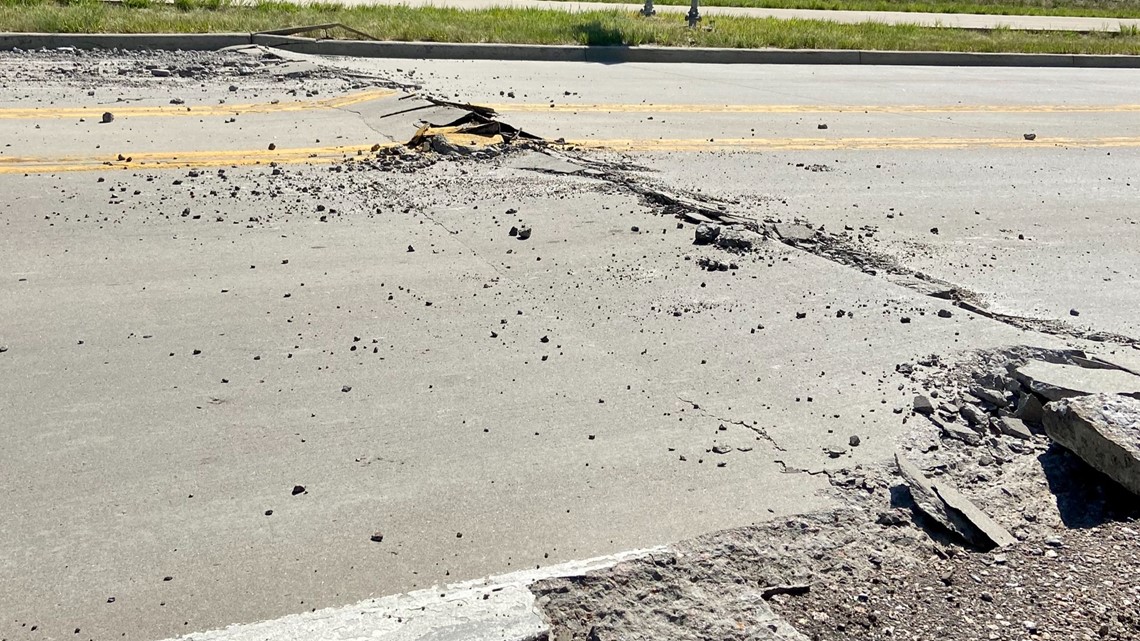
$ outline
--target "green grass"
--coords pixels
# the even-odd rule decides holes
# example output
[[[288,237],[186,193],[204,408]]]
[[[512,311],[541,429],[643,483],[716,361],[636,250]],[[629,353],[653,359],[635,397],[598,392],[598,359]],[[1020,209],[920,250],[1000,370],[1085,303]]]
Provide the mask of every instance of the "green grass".
[[[886,11],[1012,15],[1076,16],[1120,18],[1140,18],[1140,0],[700,0],[701,6],[728,6],[735,7],[842,10]],[[690,5],[689,0],[655,0],[656,5]],[[578,0],[589,2],[643,2],[643,0]]]
[[[688,30],[681,15],[641,18],[635,14],[610,11],[574,13],[533,9],[495,9],[472,11],[435,8],[382,7],[343,7],[335,5],[295,5],[272,0],[252,6],[231,5],[225,0],[179,0],[175,5],[143,0],[112,4],[91,0],[0,0],[0,31],[87,33],[159,33],[253,32],[337,21],[385,40],[477,43],[485,42],[552,44],[697,46],[743,48],[912,50],[994,52],[1140,54],[1140,36],[1134,30],[1120,34],[1031,33],[1009,30],[975,31],[876,24],[846,25],[823,21],[728,18],[707,19],[700,29]]]

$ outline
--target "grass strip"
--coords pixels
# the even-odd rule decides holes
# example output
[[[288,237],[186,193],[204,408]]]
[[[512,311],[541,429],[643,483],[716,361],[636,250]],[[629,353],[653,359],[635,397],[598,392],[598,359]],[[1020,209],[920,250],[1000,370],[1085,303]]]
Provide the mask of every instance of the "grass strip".
[[[383,40],[458,43],[500,43],[752,48],[1054,53],[1069,54],[1140,54],[1140,36],[1133,31],[1119,34],[1015,31],[1003,29],[980,31],[870,23],[847,25],[824,21],[717,17],[707,19],[698,30],[687,29],[682,15],[643,18],[634,13],[607,11],[573,13],[536,9],[500,9],[470,10],[376,6],[302,5],[266,0],[253,5],[231,5],[222,0],[177,0],[175,4],[154,3],[149,0],[129,0],[116,4],[90,0],[71,0],[63,4],[47,0],[0,0],[0,27],[1,31],[68,33],[179,33],[252,32],[331,22],[344,23]]]
[[[1134,0],[784,0],[700,0],[700,6],[791,9],[918,12],[961,14],[1015,15],[1114,18],[1140,18],[1140,2]],[[654,0],[656,5],[674,5],[689,6],[689,0]],[[574,0],[584,2],[636,2],[644,0]]]

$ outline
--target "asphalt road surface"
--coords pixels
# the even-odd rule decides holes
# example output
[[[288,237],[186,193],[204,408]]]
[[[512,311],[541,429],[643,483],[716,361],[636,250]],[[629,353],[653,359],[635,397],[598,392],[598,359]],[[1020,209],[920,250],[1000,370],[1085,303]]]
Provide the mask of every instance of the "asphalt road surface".
[[[706,532],[827,507],[825,470],[889,460],[916,390],[895,366],[935,356],[949,362],[967,350],[1021,344],[1132,351],[1129,337],[1138,336],[1140,73],[1133,71],[375,61],[266,58],[258,51],[220,54],[0,53],[0,430],[4,517],[0,522],[0,639],[158,639],[372,598],[454,581],[657,545]],[[502,121],[559,144],[559,159],[535,149],[457,158],[415,151],[372,159],[414,135],[421,114],[458,114],[454,107],[406,111],[425,95],[495,107]],[[743,255],[693,244],[695,225],[645,192],[700,202],[766,224],[799,220],[846,242],[835,256],[761,239]],[[989,314],[971,313],[886,270],[851,265],[867,257],[949,283]],[[705,271],[701,257],[734,263],[734,270]]]

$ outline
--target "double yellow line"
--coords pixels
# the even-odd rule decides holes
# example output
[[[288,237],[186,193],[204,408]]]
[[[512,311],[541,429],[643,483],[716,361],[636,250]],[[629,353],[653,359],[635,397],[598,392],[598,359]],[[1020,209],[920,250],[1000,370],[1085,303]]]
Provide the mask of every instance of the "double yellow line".
[[[821,138],[671,139],[641,140],[635,139],[569,140],[564,143],[570,147],[631,152],[680,152],[739,151],[745,152],[806,150],[943,150],[985,148],[1018,148],[1023,149],[1140,147],[1140,137],[1083,138],[1039,138],[1033,142],[1011,138]],[[347,146],[292,148],[272,150],[230,150],[140,153],[123,160],[105,156],[27,157],[0,157],[0,174],[30,174],[59,172],[254,166],[273,164],[321,164],[367,158],[375,145],[352,145]],[[396,147],[397,143],[382,143],[380,147]]]
[[[366,158],[372,151],[375,145],[356,145],[352,146],[297,148],[270,150],[231,150],[138,153],[119,161],[118,157],[96,156],[68,156],[51,158],[37,157],[0,157],[0,174],[31,174],[88,171],[106,171],[140,169],[163,169],[248,166],[277,164],[326,164],[334,162]],[[395,146],[395,143],[384,143],[381,147]]]
[[[665,114],[677,113],[706,114],[710,113],[759,114],[869,113],[879,114],[1008,113],[1117,113],[1140,112],[1140,105],[1132,104],[1108,105],[824,105],[780,104],[607,104],[566,104],[503,103],[484,105],[502,113],[634,113]]]
[[[294,101],[242,104],[175,105],[143,106],[99,105],[87,107],[48,107],[0,109],[0,120],[11,120],[101,118],[102,113],[109,111],[117,118],[199,116],[218,116],[299,112],[335,109],[394,95],[394,90],[373,90],[339,97],[314,101]]]
[[[1071,147],[1075,148],[1140,147],[1140,137],[1064,138],[1039,138],[1031,142],[1018,137],[994,138],[969,138],[868,137],[864,138],[753,138],[673,139],[622,139],[567,141],[567,144],[584,148],[636,152],[684,152],[736,150],[747,151],[830,150],[936,150],[982,148],[1018,148],[1022,149]]]

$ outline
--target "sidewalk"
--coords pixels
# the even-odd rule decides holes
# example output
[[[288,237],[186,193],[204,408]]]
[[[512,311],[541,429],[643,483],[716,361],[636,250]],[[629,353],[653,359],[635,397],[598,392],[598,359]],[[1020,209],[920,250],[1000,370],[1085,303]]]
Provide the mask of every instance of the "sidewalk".
[[[730,16],[761,18],[824,20],[848,24],[872,22],[969,29],[1009,28],[1014,30],[1091,32],[1095,31],[1118,32],[1122,26],[1140,28],[1140,19],[1045,16],[1023,16],[968,14],[946,14],[930,13],[749,8],[711,6],[699,8],[703,17]],[[553,0],[338,0],[345,5],[393,5],[446,7],[468,9],[479,9],[495,7],[536,8],[573,12],[594,11],[639,11],[642,4],[630,4],[582,2],[564,2]],[[655,8],[658,13],[688,13],[688,6],[656,4]]]

